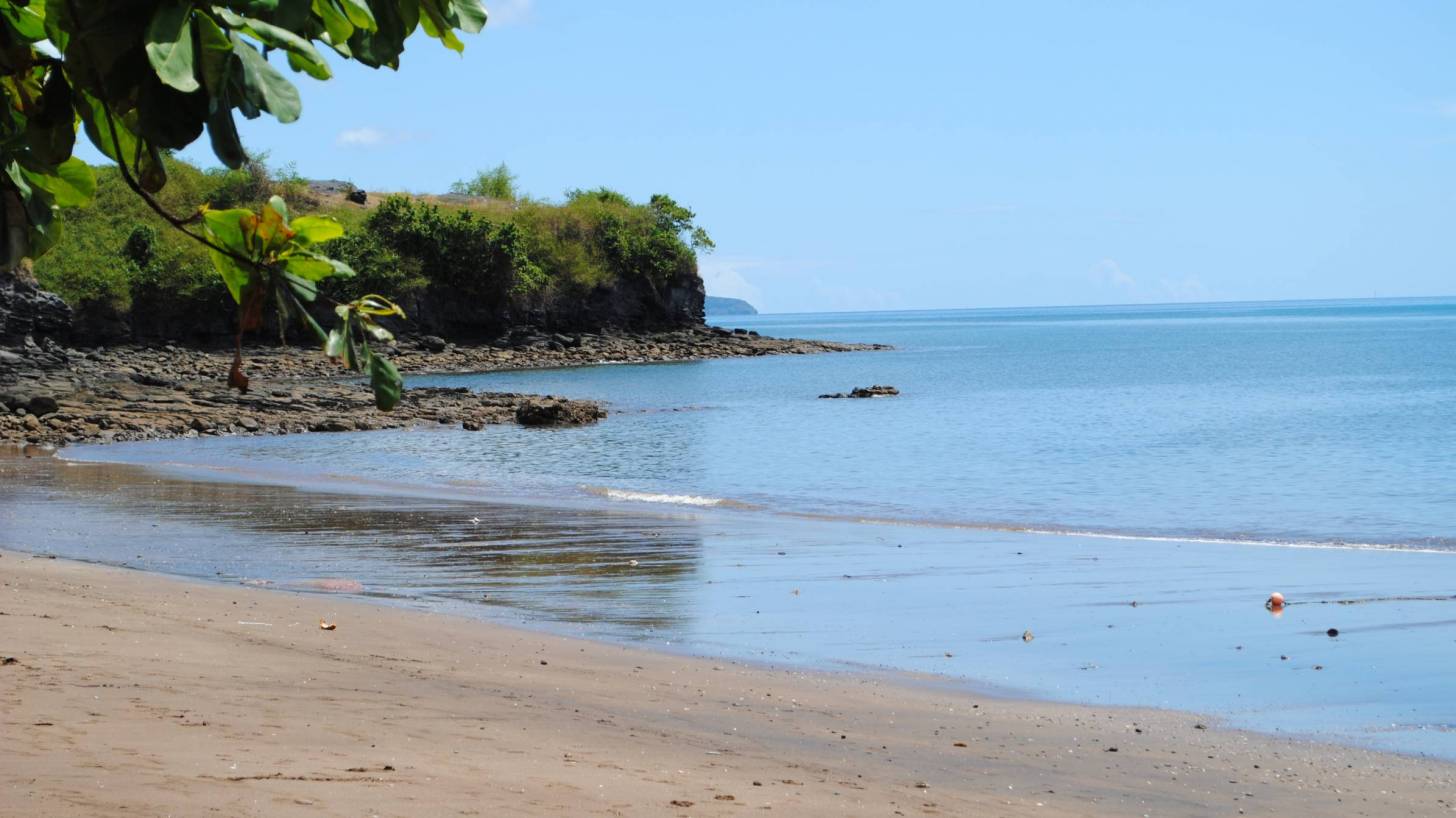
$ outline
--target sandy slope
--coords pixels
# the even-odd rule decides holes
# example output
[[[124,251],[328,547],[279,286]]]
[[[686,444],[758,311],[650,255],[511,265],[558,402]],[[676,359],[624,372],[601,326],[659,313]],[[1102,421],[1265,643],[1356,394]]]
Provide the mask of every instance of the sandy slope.
[[[1451,812],[1456,793],[1452,766],[1360,751],[1294,743],[1197,727],[1198,716],[1004,701],[870,677],[791,672],[650,653],[318,596],[216,586],[5,552],[0,555],[0,656],[16,659],[0,666],[0,815],[336,815],[340,816],[525,815],[1040,815],[1431,815]],[[338,623],[337,631],[319,630],[320,616]]]

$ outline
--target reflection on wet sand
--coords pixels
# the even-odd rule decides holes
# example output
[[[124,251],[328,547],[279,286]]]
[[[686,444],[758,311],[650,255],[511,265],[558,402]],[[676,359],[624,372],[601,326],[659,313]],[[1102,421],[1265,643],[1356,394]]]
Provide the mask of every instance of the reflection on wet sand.
[[[625,636],[676,630],[691,614],[684,599],[686,585],[694,583],[703,548],[699,521],[689,518],[657,518],[629,513],[388,496],[332,494],[271,485],[184,480],[126,465],[66,463],[47,456],[22,457],[0,456],[0,546],[158,570],[225,579],[267,580],[284,586],[313,578],[346,577],[363,581],[368,596],[489,605],[534,621],[584,623]]]

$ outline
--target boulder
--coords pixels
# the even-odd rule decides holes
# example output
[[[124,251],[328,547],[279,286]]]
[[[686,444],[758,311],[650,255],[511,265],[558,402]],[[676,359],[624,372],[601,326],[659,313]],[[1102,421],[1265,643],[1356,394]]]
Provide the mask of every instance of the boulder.
[[[27,404],[27,409],[32,415],[43,416],[59,411],[59,405],[56,399],[50,396],[42,395],[31,396]]]
[[[597,404],[590,401],[568,400],[546,398],[528,400],[517,407],[515,415],[517,423],[526,426],[545,426],[580,425],[593,422],[605,416],[605,411]]]

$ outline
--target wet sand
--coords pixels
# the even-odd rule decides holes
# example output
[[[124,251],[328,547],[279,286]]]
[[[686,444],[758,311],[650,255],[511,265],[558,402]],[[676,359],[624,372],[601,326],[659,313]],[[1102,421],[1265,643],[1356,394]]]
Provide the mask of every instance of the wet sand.
[[[687,658],[524,631],[452,616],[406,611],[328,596],[209,584],[5,551],[0,561],[0,698],[0,815],[732,815],[748,810],[794,815],[1275,815],[1435,815],[1452,811],[1453,767],[1437,762],[1210,729],[1196,715],[1012,701],[949,691],[926,679],[788,671],[719,660]]]

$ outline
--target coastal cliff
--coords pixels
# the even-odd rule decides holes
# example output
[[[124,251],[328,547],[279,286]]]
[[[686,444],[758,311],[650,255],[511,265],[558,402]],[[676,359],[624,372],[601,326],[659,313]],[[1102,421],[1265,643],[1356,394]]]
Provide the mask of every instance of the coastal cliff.
[[[611,189],[572,190],[560,201],[485,196],[371,193],[339,182],[316,183],[255,164],[238,171],[204,170],[170,158],[163,205],[175,213],[195,212],[199,206],[256,208],[273,196],[283,198],[292,214],[328,216],[345,226],[345,235],[323,246],[326,253],[348,264],[357,275],[327,282],[323,294],[344,302],[366,292],[386,295],[404,307],[410,321],[390,327],[402,333],[440,336],[456,342],[500,342],[525,329],[550,333],[670,331],[703,324],[705,295],[696,255],[713,247],[691,210],[661,193],[639,202]],[[64,240],[35,263],[36,284],[65,301],[31,305],[33,287],[11,287],[0,294],[0,308],[17,315],[34,315],[34,327],[15,317],[4,331],[17,338],[36,331],[78,344],[170,342],[194,346],[230,344],[237,310],[202,246],[165,224],[129,191],[114,169],[101,167],[94,207],[63,212]],[[279,328],[266,325],[258,339],[279,338]],[[317,318],[331,320],[329,307],[320,299]],[[66,307],[75,315],[67,328]]]

